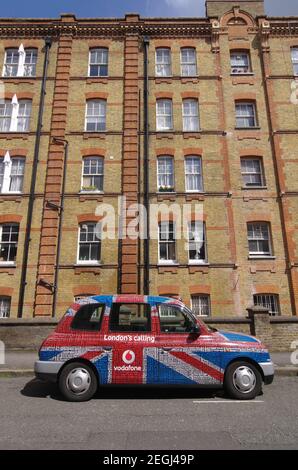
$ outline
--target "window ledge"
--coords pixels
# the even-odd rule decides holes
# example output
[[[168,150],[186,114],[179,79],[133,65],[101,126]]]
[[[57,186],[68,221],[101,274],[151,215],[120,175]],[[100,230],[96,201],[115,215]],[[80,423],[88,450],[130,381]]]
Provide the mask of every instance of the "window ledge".
[[[242,185],[241,190],[266,190],[269,188],[266,186],[243,186]]]
[[[189,267],[196,266],[202,266],[202,267],[206,266],[207,267],[211,265],[207,262],[200,262],[198,261],[194,262],[190,262],[189,260],[188,265]]]
[[[16,264],[15,263],[5,262],[0,262],[0,268],[16,268]]]
[[[237,77],[248,76],[252,76],[256,75],[252,72],[249,72],[245,73],[230,73],[230,76],[235,77],[235,76]]]
[[[276,256],[269,255],[269,256],[264,255],[258,256],[253,255],[249,255],[248,258],[250,260],[275,260],[276,258]]]
[[[236,125],[235,130],[245,131],[254,130],[259,130],[262,128],[259,126],[243,127],[237,127]]]
[[[104,193],[103,191],[97,190],[80,190],[79,193],[81,195],[103,195]]]
[[[179,263],[177,262],[160,262],[156,265],[159,267],[175,267],[179,266]]]
[[[81,263],[76,263],[72,266],[75,268],[84,268],[88,267],[92,268],[101,267],[102,265],[102,263],[98,262],[100,263],[93,263],[89,262],[91,263],[85,263],[87,264]]]

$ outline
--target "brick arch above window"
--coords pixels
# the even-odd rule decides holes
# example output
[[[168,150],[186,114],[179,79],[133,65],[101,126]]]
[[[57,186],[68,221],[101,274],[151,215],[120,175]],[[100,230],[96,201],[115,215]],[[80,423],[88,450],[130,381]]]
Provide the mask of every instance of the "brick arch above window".
[[[256,102],[256,93],[250,92],[246,92],[248,93],[239,93],[234,95],[234,99],[236,102],[241,101],[247,101]]]
[[[156,149],[156,157],[169,156],[174,157],[175,153],[175,149],[168,147],[164,147],[162,148]]]
[[[255,285],[253,290],[253,294],[277,294],[277,296],[280,292],[280,288],[276,285],[270,284],[257,284],[259,285]]]
[[[2,286],[0,288],[0,296],[7,297],[12,297],[14,290],[14,288]]]
[[[186,99],[191,99],[198,100],[200,95],[200,93],[199,92],[189,91],[184,91],[186,92],[181,92],[181,97],[183,100]]]
[[[20,223],[22,219],[22,217],[21,215],[13,214],[0,214],[0,224],[7,223]]]
[[[173,43],[171,40],[164,39],[160,39],[158,40],[154,40],[153,39],[152,44],[156,49],[161,48],[166,48],[171,49],[171,47]]]
[[[104,92],[87,92],[89,93],[85,93],[85,97],[87,101],[92,100],[100,99],[105,100],[107,100],[108,96],[108,93]]]
[[[28,150],[29,149],[21,148],[18,148],[14,149],[8,149],[10,157],[20,157],[24,158],[27,156]],[[4,157],[7,151],[7,150],[0,149],[0,157]]]
[[[244,148],[240,150],[240,155],[238,155],[242,158],[243,157],[263,157],[264,153],[264,151],[258,148]]]
[[[108,39],[93,39],[95,40],[90,40],[87,42],[89,49],[102,49],[100,48],[108,49],[109,47],[112,43],[112,41]]]
[[[212,288],[208,285],[203,285],[199,284],[201,285],[195,285],[189,286],[189,291],[190,295],[202,295],[202,294],[206,295],[210,295],[211,289]]]
[[[158,295],[163,296],[169,295],[174,296],[179,296],[179,287],[175,285],[161,285],[159,286],[158,287]]]
[[[94,147],[95,148],[90,148],[82,149],[81,152],[82,157],[95,156],[105,158],[106,150],[106,149]]]
[[[85,223],[91,222],[90,223],[94,222],[95,223],[99,222],[103,217],[104,216],[98,216],[93,213],[87,213],[83,214],[77,215],[77,219],[79,224],[86,222]]]
[[[158,213],[158,222],[175,222],[177,219],[176,214],[172,212],[166,212],[164,215],[160,210]]]
[[[201,157],[203,152],[203,149],[201,148],[193,147],[183,148],[183,153],[184,157],[191,156],[196,156]]]
[[[38,40],[32,40],[21,38],[23,39],[10,39],[4,40],[3,39],[2,44],[5,49],[15,48],[19,48],[20,44],[23,44],[24,49],[38,49],[42,46],[44,45],[44,41]]]
[[[182,39],[180,40],[179,41],[179,45],[181,49],[186,48],[193,48],[195,49],[197,47],[198,43],[196,40],[188,39]]]
[[[265,213],[252,213],[246,217],[246,222],[249,223],[260,223],[264,222],[265,223],[271,223],[271,214]]]
[[[250,43],[234,42],[233,42],[229,44],[230,53],[232,52],[236,52],[243,51],[249,53],[251,49]]]
[[[4,97],[6,99],[12,100],[12,99],[15,94],[18,100],[18,101],[24,99],[32,100],[34,96],[34,93],[30,92],[20,92],[16,93],[10,92],[5,92]]]
[[[156,92],[155,95],[156,99],[172,99],[173,97],[173,93],[171,92]]]
[[[94,284],[95,285],[90,284],[88,285],[82,285],[74,287],[73,288],[73,295],[76,296],[89,294],[94,295],[100,295],[101,290],[99,286]]]
[[[201,221],[206,222],[208,217],[208,216],[205,212],[201,213],[197,213],[193,211],[188,214],[187,215],[187,221],[190,222]]]

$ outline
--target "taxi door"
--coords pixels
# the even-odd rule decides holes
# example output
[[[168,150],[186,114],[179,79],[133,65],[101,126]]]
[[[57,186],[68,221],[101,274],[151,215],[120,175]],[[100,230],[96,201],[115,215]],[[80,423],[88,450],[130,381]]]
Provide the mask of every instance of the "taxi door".
[[[155,335],[152,328],[151,307],[148,303],[138,303],[114,302],[112,306],[109,318],[108,330],[105,336],[105,344],[111,348],[112,352],[112,361],[111,382],[115,384],[141,384],[146,383],[146,376],[143,358],[144,352],[144,348],[149,348],[153,346],[155,341]]]
[[[158,373],[158,383],[163,384],[182,384],[215,385],[222,383],[223,377],[223,372],[220,366],[220,353],[210,343],[210,336],[198,331],[194,331],[196,324],[192,316],[188,314],[186,309],[178,305],[164,303],[158,305],[157,309],[159,321],[155,344],[156,348],[151,351],[151,362],[155,362]]]

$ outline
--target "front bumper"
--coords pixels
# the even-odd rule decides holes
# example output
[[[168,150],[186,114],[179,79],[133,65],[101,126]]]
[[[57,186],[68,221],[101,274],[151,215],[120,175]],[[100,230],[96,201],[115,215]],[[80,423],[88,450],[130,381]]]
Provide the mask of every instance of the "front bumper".
[[[58,374],[60,370],[64,363],[63,362],[55,361],[36,361],[34,365],[34,369],[36,377],[39,379],[47,381],[56,382],[57,380]]]
[[[274,376],[274,364],[271,360],[270,362],[263,362],[259,363],[259,365],[261,368],[263,372],[264,379],[264,383],[265,385],[270,384],[273,382]]]

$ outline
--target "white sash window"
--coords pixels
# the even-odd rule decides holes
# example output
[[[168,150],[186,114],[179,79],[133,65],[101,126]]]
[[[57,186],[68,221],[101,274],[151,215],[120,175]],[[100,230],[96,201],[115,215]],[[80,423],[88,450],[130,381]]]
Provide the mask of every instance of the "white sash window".
[[[0,193],[18,192],[16,193],[22,192],[24,175],[25,163],[25,158],[21,157],[15,157],[11,158],[9,152],[6,152],[5,156],[0,158]]]

